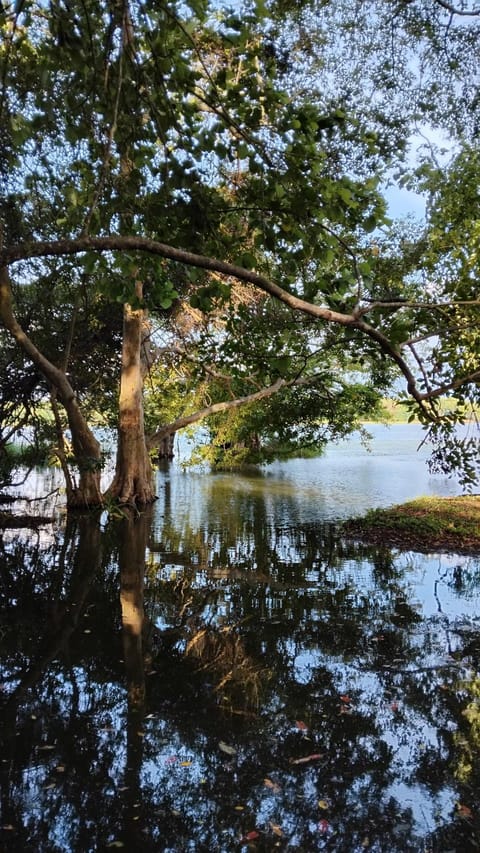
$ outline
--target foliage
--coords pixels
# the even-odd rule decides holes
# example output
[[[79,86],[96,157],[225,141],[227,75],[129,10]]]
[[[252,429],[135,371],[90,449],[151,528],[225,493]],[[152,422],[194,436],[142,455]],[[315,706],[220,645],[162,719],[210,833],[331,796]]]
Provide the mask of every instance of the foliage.
[[[113,377],[120,334],[116,314],[104,306],[125,303],[161,316],[164,329],[180,302],[203,314],[205,330],[193,330],[181,369],[182,389],[189,387],[184,407],[181,389],[171,388],[172,364],[161,347],[170,400],[158,410],[161,417],[211,401],[239,400],[284,379],[283,408],[271,401],[255,408],[251,436],[274,431],[281,445],[312,444],[314,423],[336,409],[323,402],[338,399],[347,430],[368,408],[368,395],[399,375],[405,380],[416,414],[446,448],[478,384],[478,343],[473,322],[479,302],[468,283],[475,263],[471,251],[461,252],[459,189],[467,179],[473,212],[475,161],[471,147],[460,153],[443,186],[429,152],[415,175],[405,157],[411,138],[428,124],[458,139],[462,119],[472,114],[464,135],[473,140],[477,101],[468,79],[478,46],[476,12],[459,25],[448,5],[368,1],[353,20],[350,4],[246,3],[238,12],[205,3],[103,5],[96,0],[68,3],[57,0],[48,8],[31,0],[2,12],[0,117],[6,130],[2,140],[1,206],[3,259],[10,267],[19,303],[26,282],[55,321],[47,340],[48,325],[41,312],[28,330],[37,343],[63,371],[70,365],[75,391],[87,414],[102,408],[110,425],[115,410]],[[425,229],[391,228],[380,189],[395,173],[400,181],[432,195]],[[287,310],[275,312],[267,299],[238,301],[234,290],[241,279],[305,315],[298,320]],[[475,475],[467,455],[438,450],[442,465],[464,459],[463,478],[468,485]],[[435,401],[449,393],[459,398],[459,409],[446,420]],[[80,332],[70,340],[78,310],[88,331],[82,350]],[[184,369],[187,360],[205,361],[205,372]],[[473,213],[467,230],[472,244],[477,240]],[[457,228],[457,236],[448,247],[441,235]],[[354,387],[359,379],[367,386],[363,398]],[[154,426],[154,396],[146,419]],[[243,436],[223,444],[249,443]]]

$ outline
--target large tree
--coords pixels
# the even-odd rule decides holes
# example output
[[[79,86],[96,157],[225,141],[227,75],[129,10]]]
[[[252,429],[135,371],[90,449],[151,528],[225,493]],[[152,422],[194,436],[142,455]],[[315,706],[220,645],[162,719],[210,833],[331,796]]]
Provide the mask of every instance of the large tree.
[[[76,270],[93,286],[99,281],[110,297],[125,304],[117,474],[110,493],[124,502],[135,499],[144,504],[153,498],[149,462],[143,436],[141,347],[148,302],[167,309],[176,295],[168,258],[129,252],[129,242],[139,234],[148,240],[167,236],[173,242],[229,262],[238,260],[282,271],[282,279],[292,282],[307,271],[308,265],[340,245],[323,220],[350,230],[365,218],[374,223],[381,208],[373,180],[367,187],[336,168],[330,135],[342,134],[346,115],[333,105],[292,104],[277,84],[260,36],[261,17],[257,8],[246,9],[243,18],[196,3],[178,10],[174,5],[55,3],[46,12],[42,5],[30,2],[3,12],[2,87],[1,109],[6,131],[2,144],[3,234],[4,257],[1,309],[3,323],[44,376],[67,413],[80,480],[68,496],[69,504],[100,503],[100,447],[88,427],[61,353],[49,360],[17,321],[12,296],[11,261],[27,259],[43,239],[55,239],[60,249],[55,269],[60,279],[73,266],[68,256],[73,248]],[[15,267],[16,288],[31,276],[53,275],[51,261],[46,265]],[[122,240],[113,253],[106,243],[101,258],[92,251],[101,246],[94,241],[112,233]],[[224,284],[219,280],[207,284],[214,298]],[[304,209],[307,174],[312,212]],[[36,257],[53,257],[48,249]],[[306,231],[299,242],[299,227]]]
[[[62,352],[53,360],[46,357],[18,322],[11,293],[25,282],[69,271],[125,307],[117,471],[111,494],[123,502],[147,502],[154,497],[142,421],[142,347],[147,329],[146,309],[169,308],[178,295],[195,291],[195,300],[207,313],[217,300],[229,301],[233,282],[245,282],[333,331],[335,347],[353,348],[366,373],[375,376],[382,359],[405,377],[408,392],[426,422],[438,423],[437,397],[478,382],[478,368],[465,372],[460,360],[448,381],[432,371],[414,348],[415,339],[446,333],[445,308],[462,314],[466,305],[455,289],[425,288],[411,260],[419,257],[418,240],[409,243],[409,254],[380,238],[386,210],[377,190],[383,169],[391,168],[394,145],[405,146],[411,128],[391,119],[383,101],[376,113],[354,109],[344,85],[336,98],[321,94],[321,68],[306,39],[294,42],[301,73],[286,52],[292,45],[277,21],[278,7],[267,10],[247,5],[240,16],[201,4],[52,3],[49,8],[27,1],[1,13],[4,38],[1,55],[2,191],[1,316],[3,323],[46,379],[66,412],[81,480],[68,496],[69,504],[100,503],[101,452],[85,418]],[[452,12],[443,4],[431,2],[431,25],[417,15],[418,34],[403,27],[413,49]],[[378,5],[370,4],[383,28],[403,12],[402,4],[388,3],[386,17]],[[293,383],[296,373],[286,371],[280,375],[264,374],[264,388]],[[331,21],[332,6],[315,10],[319,20]],[[301,25],[308,8],[290,19]],[[381,135],[368,124],[375,120],[386,131]],[[299,85],[310,72],[309,87]],[[371,31],[350,19],[362,33]],[[459,35],[471,38],[468,25]],[[327,63],[325,81],[332,79]],[[479,303],[469,299],[469,311]]]

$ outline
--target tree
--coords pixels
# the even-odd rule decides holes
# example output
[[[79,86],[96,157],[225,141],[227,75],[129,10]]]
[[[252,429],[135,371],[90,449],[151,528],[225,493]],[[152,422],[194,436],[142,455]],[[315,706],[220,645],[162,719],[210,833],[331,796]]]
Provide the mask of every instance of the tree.
[[[385,205],[377,190],[383,173],[389,165],[398,127],[381,109],[376,121],[387,129],[383,137],[369,127],[371,109],[364,117],[350,113],[345,92],[336,100],[301,88],[301,77],[285,66],[278,54],[278,7],[265,12],[247,7],[243,18],[196,3],[183,7],[136,4],[104,7],[92,0],[81,4],[53,3],[48,14],[33,1],[2,15],[6,34],[2,55],[2,111],[7,129],[3,143],[4,224],[1,316],[4,324],[45,376],[67,412],[80,477],[79,488],[70,492],[69,503],[100,503],[100,451],[64,369],[46,359],[20,327],[13,311],[9,270],[21,270],[35,258],[41,259],[35,274],[41,278],[53,262],[58,271],[78,266],[85,280],[125,306],[117,473],[111,493],[123,502],[148,502],[153,496],[143,431],[141,346],[147,307],[168,310],[179,293],[195,291],[193,301],[208,312],[217,300],[229,300],[233,282],[244,282],[317,322],[319,329],[335,329],[335,346],[353,347],[364,371],[376,377],[379,357],[401,374],[424,422],[439,423],[438,397],[478,381],[478,371],[457,371],[449,383],[425,374],[425,364],[412,359],[412,339],[445,332],[445,306],[462,313],[465,301],[439,287],[428,295],[413,274],[409,258],[379,251],[380,229],[386,226]],[[265,389],[293,382],[294,375],[266,377]],[[373,4],[384,30],[398,5],[389,4],[387,17]],[[417,17],[417,39],[432,35],[424,18]],[[431,5],[432,24],[442,26],[442,4]],[[402,32],[415,44],[408,19]],[[271,27],[272,46],[260,33]],[[460,37],[472,37],[468,26]]]
[[[252,10],[241,20],[227,13],[213,16],[197,3],[181,20],[174,6],[150,10],[142,5],[103,8],[94,2],[66,8],[61,2],[52,6],[44,29],[44,9],[31,2],[3,15],[6,35],[2,57],[2,109],[8,130],[4,141],[3,176],[6,215],[3,243],[26,249],[40,236],[64,240],[58,274],[69,265],[67,243],[73,238],[88,239],[113,231],[130,238],[137,233],[167,234],[200,250],[210,249],[225,258],[236,252],[246,262],[244,239],[247,233],[256,233],[265,265],[284,263],[291,280],[317,251],[311,243],[306,254],[298,251],[291,217],[298,217],[302,201],[298,181],[313,164],[318,177],[310,195],[316,203],[321,189],[331,217],[347,224],[357,221],[352,209],[358,205],[361,215],[370,216],[379,204],[372,185],[367,189],[345,175],[334,179],[328,154],[314,145],[321,135],[314,108],[293,108],[269,76],[260,74],[265,65],[259,25]],[[102,279],[109,295],[126,305],[117,477],[110,493],[124,501],[153,498],[142,430],[140,328],[144,320],[143,288],[149,291],[149,300],[167,309],[176,295],[167,263],[128,257],[128,243],[113,255],[76,254],[85,280]],[[79,487],[70,489],[69,504],[101,502],[99,487],[100,447],[89,431],[64,368],[48,361],[21,329],[13,311],[9,274],[2,272],[2,322],[48,380],[66,410],[80,476]],[[340,127],[345,118],[341,110],[331,109],[325,128]],[[264,220],[273,207],[280,214],[280,226],[269,227]],[[328,250],[333,238],[325,231],[318,252]],[[315,229],[315,209],[308,221],[311,237]],[[132,398],[128,402],[125,390],[132,380]],[[248,180],[244,180],[243,162],[249,164]],[[40,264],[36,275],[45,276],[46,268]]]

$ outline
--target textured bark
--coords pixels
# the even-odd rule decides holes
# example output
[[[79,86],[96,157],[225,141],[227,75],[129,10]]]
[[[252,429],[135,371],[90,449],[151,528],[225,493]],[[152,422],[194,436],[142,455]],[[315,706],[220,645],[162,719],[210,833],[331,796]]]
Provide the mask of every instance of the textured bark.
[[[101,462],[101,452],[99,444],[89,427],[81,411],[73,389],[64,372],[53,365],[36,347],[20,326],[13,313],[11,290],[8,271],[4,266],[0,270],[0,320],[26,354],[55,390],[58,398],[65,408],[72,437],[73,452],[79,471],[78,485],[66,479],[67,503],[68,508],[84,508],[103,504],[100,486]]]
[[[119,417],[116,468],[114,479],[106,494],[109,498],[127,505],[145,505],[155,500],[152,467],[145,440],[143,400],[143,374],[141,352],[145,318],[143,309],[133,309],[128,303],[124,308],[124,320],[119,405]]]

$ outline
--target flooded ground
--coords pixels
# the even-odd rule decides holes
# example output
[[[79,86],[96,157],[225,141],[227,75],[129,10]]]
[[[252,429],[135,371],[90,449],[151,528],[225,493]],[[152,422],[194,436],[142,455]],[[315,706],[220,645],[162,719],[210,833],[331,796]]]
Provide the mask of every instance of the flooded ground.
[[[414,429],[401,426],[377,431],[372,454],[367,455],[356,441],[331,449],[325,458],[284,463],[247,476],[185,471],[175,464],[158,475],[158,500],[152,510],[136,518],[82,518],[32,531],[5,531],[0,542],[0,778],[2,851],[94,851],[121,848],[131,851],[389,851],[467,851],[480,849],[480,558],[398,551],[349,543],[337,536],[334,520],[425,493],[458,494],[453,482],[431,477],[414,451],[419,439]]]

